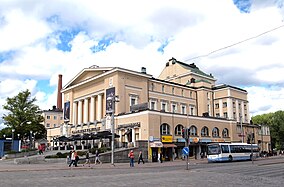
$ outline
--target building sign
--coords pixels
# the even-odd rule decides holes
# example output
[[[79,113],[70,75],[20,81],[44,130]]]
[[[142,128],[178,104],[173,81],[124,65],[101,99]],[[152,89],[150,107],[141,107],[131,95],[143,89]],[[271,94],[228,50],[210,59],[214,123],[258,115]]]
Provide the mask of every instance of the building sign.
[[[69,120],[70,118],[70,101],[66,102],[64,104],[64,120]]]
[[[162,136],[162,142],[170,142],[170,144],[173,140],[171,135],[165,135],[167,136]]]
[[[90,128],[88,129],[84,129],[72,131],[72,134],[86,133],[89,132],[96,132],[100,130],[100,128]]]
[[[151,142],[150,145],[150,147],[163,147],[163,143],[161,142]]]
[[[106,113],[109,114],[113,113],[114,109],[115,110],[114,106],[115,107],[113,100],[114,100],[115,94],[115,87],[112,87],[106,90]]]
[[[133,122],[135,123],[131,123],[118,125],[118,128],[126,128],[133,127],[131,128],[136,127],[140,127],[140,122]]]

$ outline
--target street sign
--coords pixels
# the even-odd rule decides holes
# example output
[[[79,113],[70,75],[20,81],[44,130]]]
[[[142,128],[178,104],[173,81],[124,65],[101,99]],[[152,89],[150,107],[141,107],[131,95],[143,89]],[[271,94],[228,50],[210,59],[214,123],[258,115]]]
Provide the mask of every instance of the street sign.
[[[184,147],[182,150],[182,153],[185,155],[189,155],[189,148],[188,147]]]

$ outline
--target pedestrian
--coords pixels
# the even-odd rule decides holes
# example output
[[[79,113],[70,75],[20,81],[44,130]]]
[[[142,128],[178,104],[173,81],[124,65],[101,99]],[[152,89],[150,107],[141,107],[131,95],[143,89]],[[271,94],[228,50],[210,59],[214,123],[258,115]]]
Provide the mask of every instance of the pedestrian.
[[[75,167],[75,161],[76,163],[75,158],[75,152],[73,149],[71,152],[71,157],[70,155],[71,161],[69,165],[70,168],[73,164]]]
[[[96,150],[95,155],[95,164],[100,163],[98,164],[102,164],[102,163],[99,158],[100,154],[99,156],[99,152],[100,151]]]
[[[132,149],[129,154],[128,155],[128,156],[130,160],[130,167],[134,167],[134,153]]]
[[[83,163],[83,167],[85,164],[88,164],[88,167],[90,167],[90,162],[89,155],[89,151],[86,151],[86,160],[84,164]]]
[[[162,159],[162,152],[159,152],[158,155],[158,160],[161,164],[163,162]]]
[[[74,164],[76,168],[78,165],[79,157],[77,152],[76,151],[74,152],[75,158],[75,164]]]
[[[142,157],[142,151],[140,151],[138,157],[138,163],[139,165],[141,160],[142,161],[144,165],[143,155]]]

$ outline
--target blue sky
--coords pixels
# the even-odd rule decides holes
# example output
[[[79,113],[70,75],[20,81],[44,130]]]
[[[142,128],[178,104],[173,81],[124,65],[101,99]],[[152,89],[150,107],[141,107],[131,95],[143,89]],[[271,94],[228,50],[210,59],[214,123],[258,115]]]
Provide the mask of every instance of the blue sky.
[[[157,77],[164,67],[166,62],[173,57],[186,63],[194,63],[204,72],[213,74],[220,84],[224,83],[239,87],[247,90],[251,116],[283,109],[284,97],[284,77],[280,76],[284,70],[284,55],[282,51],[284,47],[283,25],[284,15],[283,0],[220,0],[216,1],[208,0],[179,0],[175,1],[159,0],[153,1],[147,0],[138,2],[129,0],[113,1],[84,0],[80,1],[72,0],[31,0],[27,1],[15,0],[0,0],[0,117],[5,111],[1,108],[7,97],[15,96],[22,90],[29,89],[37,99],[37,104],[43,109],[49,109],[56,104],[56,98],[58,74],[63,74],[63,84],[65,84],[84,68],[96,65],[103,67],[108,66],[118,66],[139,72],[142,66],[147,68],[147,73]]]

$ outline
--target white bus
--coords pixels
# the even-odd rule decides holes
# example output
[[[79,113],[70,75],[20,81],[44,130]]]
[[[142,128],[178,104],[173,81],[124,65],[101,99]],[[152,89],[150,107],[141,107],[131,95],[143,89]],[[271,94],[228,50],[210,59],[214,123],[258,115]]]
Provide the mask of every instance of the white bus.
[[[207,146],[208,150],[207,152],[207,156],[208,162],[218,162],[229,161],[246,160],[250,160],[259,156],[259,148],[257,144],[237,143],[212,143]]]

